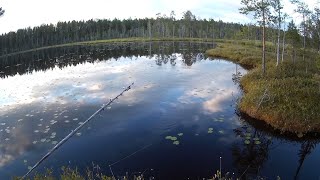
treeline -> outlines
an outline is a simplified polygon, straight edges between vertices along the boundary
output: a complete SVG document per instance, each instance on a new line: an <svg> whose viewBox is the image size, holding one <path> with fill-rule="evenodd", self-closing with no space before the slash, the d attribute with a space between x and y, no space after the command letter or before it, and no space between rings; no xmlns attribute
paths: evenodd
<svg viewBox="0 0 320 180"><path fill-rule="evenodd" d="M127 19L123 20L115 19L111 20L107 19L99 20L77 21L61 22L54 24L41 25L41 26L32 28L20 29L15 32L9 32L0 36L0 55L41 47L75 42L107 39L136 37L151 38L173 37L182 38L207 38L230 39L235 37L235 35L243 29L243 25L235 23L227 23L220 21L201 19L197 19L195 15L188 11L183 14L182 19L176 19L173 11L169 16L158 14L157 18L133 19ZM259 38L260 34L259 33L254 35Z"/></svg>
<svg viewBox="0 0 320 180"><path fill-rule="evenodd" d="M131 19L120 20L118 19L105 19L82 21L59 22L56 24L45 24L38 27L19 29L18 31L6 33L0 36L0 56L16 52L42 47L76 42L102 40L108 39L137 37L148 38L193 38L216 39L237 39L258 40L262 40L262 30L260 26L253 24L249 24L245 25L237 23L228 23L221 21L216 21L212 19L202 19L198 18L190 11L186 11L183 15L181 19L176 19L173 10L169 16L165 15L157 14L157 18ZM302 44L303 34L305 34L304 39L306 46L313 47L320 50L319 31L318 25L314 26L312 23L308 23L308 28L305 28L307 33L300 33L293 22L290 27L286 32L294 31L295 35L289 35L286 38L290 44ZM276 25L270 25L265 30L266 35L265 37L267 41L276 43L279 34ZM315 15L311 16L316 20L319 16L319 11L315 11ZM281 29L281 40L285 32ZM292 36L295 36L296 40L292 40ZM309 22L319 22L317 21L306 21Z"/></svg>

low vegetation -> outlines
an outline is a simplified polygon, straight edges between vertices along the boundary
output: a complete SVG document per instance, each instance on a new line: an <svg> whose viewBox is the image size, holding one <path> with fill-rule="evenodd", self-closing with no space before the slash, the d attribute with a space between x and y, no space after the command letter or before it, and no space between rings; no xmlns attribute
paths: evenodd
<svg viewBox="0 0 320 180"><path fill-rule="evenodd" d="M129 175L123 176L117 176L116 178L111 176L107 176L102 173L99 172L100 168L97 166L91 170L87 167L87 173L84 174L86 175L82 175L77 169L73 169L69 167L63 167L62 166L60 175L53 176L53 171L49 169L44 173L40 174L38 173L31 177L25 179L30 180L54 180L58 179L63 180L117 180L115 179L122 180L127 180L129 179L136 180L155 179L155 177L144 177L143 173L141 174L134 175L128 176ZM228 172L224 174L220 173L218 169L215 174L208 179L209 180L226 180L241 179L241 175L238 179L232 174ZM22 178L18 177L17 177L13 179L15 180L19 180ZM257 177L257 179L259 179L263 180L264 178ZM277 177L277 180L280 180L280 177Z"/></svg>
<svg viewBox="0 0 320 180"><path fill-rule="evenodd" d="M264 121L275 128L285 132L292 132L297 133L300 137L303 133L312 132L320 132L320 78L319 74L320 66L320 56L318 52L310 50L305 50L305 56L303 59L303 50L299 48L295 54L291 46L287 46L284 56L284 60L277 68L276 63L276 55L275 46L271 43L267 43L266 50L266 57L267 65L266 72L263 76L261 65L262 54L261 51L261 42L249 41L234 41L233 43L229 42L219 42L217 48L206 51L209 56L229 59L246 67L251 70L246 75L241 78L240 85L244 91L244 95L239 104L239 110L254 118Z"/></svg>

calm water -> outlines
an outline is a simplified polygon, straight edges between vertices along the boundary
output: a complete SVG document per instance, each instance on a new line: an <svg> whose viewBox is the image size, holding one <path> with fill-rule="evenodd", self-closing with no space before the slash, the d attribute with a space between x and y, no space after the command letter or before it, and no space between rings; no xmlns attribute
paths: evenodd
<svg viewBox="0 0 320 180"><path fill-rule="evenodd" d="M279 134L266 126L239 115L235 105L241 94L237 79L247 71L233 63L223 60L206 58L202 53L209 48L213 48L212 44L177 43L150 43L93 46L52 49L18 55L0 59L0 179L8 179L15 175L22 175L54 145L98 109L103 104L123 90L123 88L134 82L133 88L98 116L43 163L36 171L43 172L46 167L58 171L62 165L81 168L92 167L92 163L99 165L104 173L112 175L108 165L116 163L110 167L116 176L128 174L132 176L144 172L145 176L160 179L193 179L210 177L220 168L219 161L221 156L222 173L230 172L248 179L259 176L275 179L278 174L283 179L320 179L319 165L320 159L320 151L317 138L309 139L300 139Z"/></svg>

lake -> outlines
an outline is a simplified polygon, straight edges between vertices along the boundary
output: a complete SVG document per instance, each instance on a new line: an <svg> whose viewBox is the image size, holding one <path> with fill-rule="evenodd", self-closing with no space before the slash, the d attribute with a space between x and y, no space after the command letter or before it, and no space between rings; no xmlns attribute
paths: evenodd
<svg viewBox="0 0 320 180"><path fill-rule="evenodd" d="M230 172L230 176L252 179L258 177L273 179L279 176L283 179L320 179L318 167L320 159L320 149L318 145L320 138L315 136L302 138L280 133L259 121L253 120L238 112L236 104L243 94L239 85L239 78L247 73L247 70L236 64L226 60L209 58L204 55L205 50L215 47L213 43L155 42L153 43L138 43L106 44L90 46L79 46L49 49L0 58L0 179L9 179L14 176L21 176L56 144L103 105L129 85L134 82L134 86L90 122L37 168L36 172L44 172L47 167L59 172L62 166L77 167L83 174L87 167L91 168L98 164L102 172L111 176L111 169L115 176L123 176L127 174L131 177L143 173L145 177L153 177L157 179L196 179L212 177L221 168L223 174Z"/></svg>

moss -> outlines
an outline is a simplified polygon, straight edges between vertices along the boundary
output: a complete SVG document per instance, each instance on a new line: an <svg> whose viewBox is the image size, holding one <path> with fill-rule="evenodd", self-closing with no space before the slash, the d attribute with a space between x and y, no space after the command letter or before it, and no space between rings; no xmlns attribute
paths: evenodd
<svg viewBox="0 0 320 180"><path fill-rule="evenodd" d="M218 45L216 49L207 50L207 54L214 57L220 57L229 59L249 68L249 72L241 79L240 84L244 91L244 95L239 104L239 110L254 118L264 121L279 130L297 133L306 132L320 132L320 90L319 69L319 54L312 50L307 50L305 56L304 61L302 55L303 51L298 49L297 59L295 63L292 62L290 53L292 50L287 50L285 56L285 61L276 67L276 60L275 47L268 43L266 55L267 65L266 75L262 75L261 64L261 52L260 45L255 42L239 41L241 42L227 43L223 42Z"/></svg>

